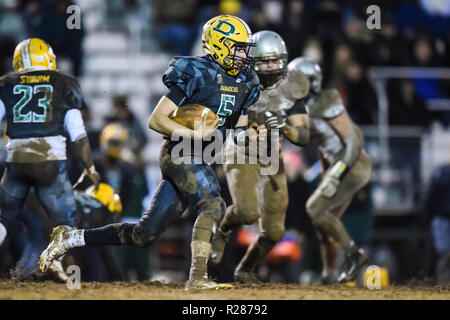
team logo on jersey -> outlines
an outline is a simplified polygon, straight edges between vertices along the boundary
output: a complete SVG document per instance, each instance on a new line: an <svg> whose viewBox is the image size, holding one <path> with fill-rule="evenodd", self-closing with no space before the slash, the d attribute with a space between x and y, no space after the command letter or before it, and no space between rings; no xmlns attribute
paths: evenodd
<svg viewBox="0 0 450 320"><path fill-rule="evenodd" d="M219 20L219 22L217 26L212 29L226 36L230 36L234 33L236 29L235 26L227 21L223 20Z"/></svg>
<svg viewBox="0 0 450 320"><path fill-rule="evenodd" d="M238 92L238 87L233 86L229 86L221 85L220 88L221 91L224 91L236 93Z"/></svg>

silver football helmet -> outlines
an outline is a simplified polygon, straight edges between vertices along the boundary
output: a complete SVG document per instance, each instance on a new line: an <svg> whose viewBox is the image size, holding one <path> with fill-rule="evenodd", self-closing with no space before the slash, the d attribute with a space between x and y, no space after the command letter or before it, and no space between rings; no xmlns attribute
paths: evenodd
<svg viewBox="0 0 450 320"><path fill-rule="evenodd" d="M298 57L291 61L288 65L288 70L298 70L302 72L309 78L310 82L310 90L318 94L322 88L322 71L319 65L315 62L306 58L302 57Z"/></svg>
<svg viewBox="0 0 450 320"><path fill-rule="evenodd" d="M284 41L276 32L265 30L255 33L253 36L256 46L250 48L248 56L255 60L255 66L254 68L257 73L260 80L260 84L265 88L272 86L281 79L285 77L287 73L287 49ZM269 68L262 66L267 64L270 62L275 63L276 66L273 65Z"/></svg>

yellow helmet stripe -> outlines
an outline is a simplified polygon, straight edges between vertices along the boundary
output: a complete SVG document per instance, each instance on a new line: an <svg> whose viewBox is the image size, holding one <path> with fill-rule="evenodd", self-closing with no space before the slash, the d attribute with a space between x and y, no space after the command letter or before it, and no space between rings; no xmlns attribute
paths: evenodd
<svg viewBox="0 0 450 320"><path fill-rule="evenodd" d="M29 51L31 39L28 39L24 44L21 49L21 52L23 64L24 68L29 68L33 65L31 63L31 59Z"/></svg>

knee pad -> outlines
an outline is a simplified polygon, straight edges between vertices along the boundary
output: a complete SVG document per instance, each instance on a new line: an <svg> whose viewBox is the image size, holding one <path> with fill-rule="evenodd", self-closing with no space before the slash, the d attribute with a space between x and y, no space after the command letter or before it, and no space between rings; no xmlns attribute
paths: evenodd
<svg viewBox="0 0 450 320"><path fill-rule="evenodd" d="M323 213L321 212L316 204L316 200L315 202L314 199L309 199L306 204L306 210L309 216L312 220L314 220L319 216Z"/></svg>
<svg viewBox="0 0 450 320"><path fill-rule="evenodd" d="M287 192L285 193L287 194L282 194L280 191L280 194L276 196L271 196L271 201L265 201L264 204L264 211L270 214L285 214L286 211L289 203Z"/></svg>
<svg viewBox="0 0 450 320"><path fill-rule="evenodd" d="M263 248L267 248L269 250L274 247L277 241L274 240L270 238L265 235L262 235L258 237L256 242L259 246Z"/></svg>
<svg viewBox="0 0 450 320"><path fill-rule="evenodd" d="M312 199L307 200L306 208L307 212L310 217L313 224L316 228L321 229L322 226L328 222L327 218L328 218L329 214L327 211L323 212L317 204L317 202Z"/></svg>
<svg viewBox="0 0 450 320"><path fill-rule="evenodd" d="M206 215L215 221L215 223L220 224L225 214L226 209L226 205L225 202L222 197L219 196L217 197L201 200L197 205L197 211L200 216L200 214L204 214Z"/></svg>
<svg viewBox="0 0 450 320"><path fill-rule="evenodd" d="M284 227L274 227L269 230L266 231L264 236L269 239L275 242L276 242L280 241L283 237L285 233L285 231Z"/></svg>

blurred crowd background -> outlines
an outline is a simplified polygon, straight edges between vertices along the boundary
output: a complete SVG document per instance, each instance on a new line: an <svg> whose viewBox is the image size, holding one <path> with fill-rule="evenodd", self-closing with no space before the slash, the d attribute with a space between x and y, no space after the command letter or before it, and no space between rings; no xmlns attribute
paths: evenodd
<svg viewBox="0 0 450 320"><path fill-rule="evenodd" d="M358 194L343 219L353 238L369 250L371 263L387 269L391 283L411 283L416 280L448 284L450 275L450 0L341 0L107 0L39 0L0 0L0 74L10 72L13 51L17 43L29 37L38 37L47 41L54 49L59 70L79 78L88 107L83 113L97 165L104 180L120 194L123 206L120 221L137 221L147 207L160 176L157 162L161 137L147 129L147 119L165 90L160 78L173 55L202 55L200 43L201 27L210 17L225 13L242 17L254 32L266 29L278 32L286 42L290 59L305 55L320 64L324 73L324 86L338 89L353 120L362 127L366 140L366 147L374 162L374 173L370 184ZM267 281L290 283L311 283L319 278L321 267L317 239L305 210L305 203L321 177L316 151L310 147L300 149L287 143L284 151L289 183L290 202L286 222L287 233L258 270L259 276ZM193 217L186 213L156 244L146 249L124 247L114 248L118 272L110 272L109 264L113 263L98 253L89 253L89 271L82 274L84 281L137 280L184 281L187 276L190 254L189 242ZM224 263L211 271L219 281L232 281L233 270L255 235L256 225L236 230L226 251ZM0 277L9 277L8 271L20 257L30 231L25 227L22 235L6 242L0 249ZM74 11L66 12L71 4L81 7L81 29L68 29L65 23ZM371 29L367 27L369 5L379 5L381 29ZM215 166L227 203L230 199L221 166ZM76 182L81 172L80 165L73 161L70 172L71 181Z"/></svg>

